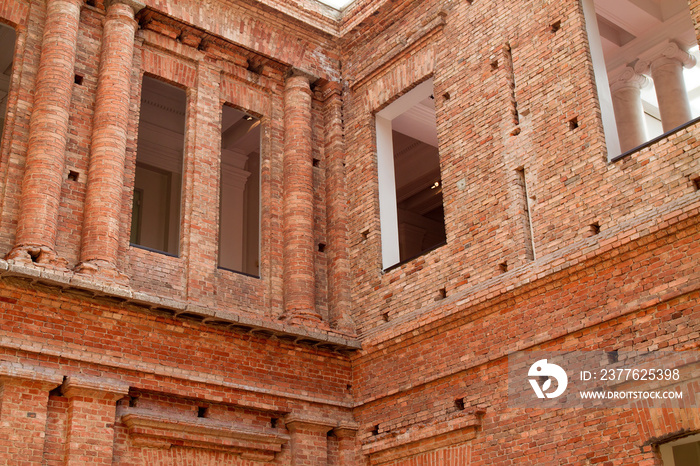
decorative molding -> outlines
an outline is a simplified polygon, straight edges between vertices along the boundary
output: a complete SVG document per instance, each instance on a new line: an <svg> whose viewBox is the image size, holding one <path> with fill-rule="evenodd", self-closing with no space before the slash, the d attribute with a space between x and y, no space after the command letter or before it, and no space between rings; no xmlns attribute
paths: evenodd
<svg viewBox="0 0 700 466"><path fill-rule="evenodd" d="M369 465L377 465L438 449L463 443L476 438L476 433L481 424L481 420L485 411L480 409L474 409L467 412L461 412L447 420L430 424L418 424L407 427L401 432L389 432L381 434L378 439L371 437L372 441L365 441L362 447L363 453L369 456Z"/></svg>
<svg viewBox="0 0 700 466"><path fill-rule="evenodd" d="M637 72L634 68L627 66L617 76L612 82L610 86L612 92L614 92L624 88L629 88L631 87L639 89L649 86L651 84L651 80L643 74Z"/></svg>
<svg viewBox="0 0 700 466"><path fill-rule="evenodd" d="M266 428L258 428L203 418L188 418L171 416L136 408L121 408L121 422L127 427L131 440L139 445L166 449L173 445L195 448L202 448L220 450L238 454L244 459L262 461L272 461L285 444L289 442L290 436L276 429Z"/></svg>
<svg viewBox="0 0 700 466"><path fill-rule="evenodd" d="M78 376L68 376L63 383L62 388L63 395L67 397L80 396L86 393L100 393L103 395L112 395L115 400L119 399L128 394L129 390L129 385L121 381L117 380L80 375Z"/></svg>
<svg viewBox="0 0 700 466"><path fill-rule="evenodd" d="M63 381L63 376L50 370L45 368L4 361L0 361L0 380L4 378L9 378L36 381L52 385L56 387L60 385Z"/></svg>

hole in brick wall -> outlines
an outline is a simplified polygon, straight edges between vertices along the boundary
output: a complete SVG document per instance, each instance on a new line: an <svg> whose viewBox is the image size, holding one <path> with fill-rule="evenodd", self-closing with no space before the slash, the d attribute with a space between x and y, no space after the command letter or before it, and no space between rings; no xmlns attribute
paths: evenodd
<svg viewBox="0 0 700 466"><path fill-rule="evenodd" d="M274 429L275 428L277 428L278 422L279 420L280 419L272 417L270 421L270 427Z"/></svg>
<svg viewBox="0 0 700 466"><path fill-rule="evenodd" d="M374 436L378 435L379 433L379 425L375 425L370 433Z"/></svg>
<svg viewBox="0 0 700 466"><path fill-rule="evenodd" d="M41 250L37 248L35 249L30 249L29 248L28 253L32 261L33 262L37 262L39 259L41 252Z"/></svg>
<svg viewBox="0 0 700 466"><path fill-rule="evenodd" d="M53 396L54 397L59 397L63 395L62 392L61 386L60 386L53 389L49 392L49 397Z"/></svg>
<svg viewBox="0 0 700 466"><path fill-rule="evenodd" d="M464 410L465 408L464 400L463 398L459 398L454 401L455 405L458 410Z"/></svg>
<svg viewBox="0 0 700 466"><path fill-rule="evenodd" d="M84 78L82 75L76 74L75 73L74 79L74 83L78 85L82 85L83 83Z"/></svg>
<svg viewBox="0 0 700 466"><path fill-rule="evenodd" d="M67 178L68 180L77 182L79 177L79 173L76 171L71 170L68 172L68 176Z"/></svg>
<svg viewBox="0 0 700 466"><path fill-rule="evenodd" d="M128 402L129 407L136 407L138 403L138 397L130 396Z"/></svg>
<svg viewBox="0 0 700 466"><path fill-rule="evenodd" d="M569 119L568 125L570 130L573 130L579 127L579 125L577 117L575 117L570 120Z"/></svg>
<svg viewBox="0 0 700 466"><path fill-rule="evenodd" d="M692 182L695 190L700 190L700 177L698 177L694 179L693 178Z"/></svg>
<svg viewBox="0 0 700 466"><path fill-rule="evenodd" d="M352 389L352 385L351 384L347 384L347 389L348 391Z"/></svg>
<svg viewBox="0 0 700 466"><path fill-rule="evenodd" d="M499 270L503 273L507 272L508 270L508 266L507 261L502 262L504 263L499 264Z"/></svg>
<svg viewBox="0 0 700 466"><path fill-rule="evenodd" d="M521 133L521 129L518 127L517 127L513 129L510 134L512 136L516 136L520 134Z"/></svg>
<svg viewBox="0 0 700 466"><path fill-rule="evenodd" d="M382 314L382 317L385 322L388 322L390 320L389 313L387 312Z"/></svg>
<svg viewBox="0 0 700 466"><path fill-rule="evenodd" d="M206 418L208 413L208 408L206 407L198 407L197 412L197 417L200 418Z"/></svg>
<svg viewBox="0 0 700 466"><path fill-rule="evenodd" d="M547 376L539 376L538 378L540 383L543 384L550 378Z"/></svg>
<svg viewBox="0 0 700 466"><path fill-rule="evenodd" d="M86 4L89 6L95 7L96 5L96 0L86 0Z"/></svg>
<svg viewBox="0 0 700 466"><path fill-rule="evenodd" d="M367 240L369 235L369 230L364 230L366 231L361 232L361 235L363 240Z"/></svg>
<svg viewBox="0 0 700 466"><path fill-rule="evenodd" d="M556 21L555 23L551 24L549 30L551 31L549 32L555 33L561 29L561 21Z"/></svg>
<svg viewBox="0 0 700 466"><path fill-rule="evenodd" d="M445 100L449 100L451 97L449 92L445 92L444 94L443 92L443 99Z"/></svg>
<svg viewBox="0 0 700 466"><path fill-rule="evenodd" d="M598 222L592 223L594 224L589 225L589 232L591 236L592 236L596 235L600 233L600 226Z"/></svg>
<svg viewBox="0 0 700 466"><path fill-rule="evenodd" d="M490 65L492 69L493 70L497 70L499 66L498 60L493 60Z"/></svg>
<svg viewBox="0 0 700 466"><path fill-rule="evenodd" d="M318 246L318 251L321 252L325 252L326 246L326 244L324 243L319 243Z"/></svg>
<svg viewBox="0 0 700 466"><path fill-rule="evenodd" d="M320 160L315 158L312 161L313 168L314 167L319 167L320 165Z"/></svg>
<svg viewBox="0 0 700 466"><path fill-rule="evenodd" d="M618 351L616 350L605 353L607 354L607 358L609 363L617 363L619 359Z"/></svg>
<svg viewBox="0 0 700 466"><path fill-rule="evenodd" d="M442 300L446 298L446 288L442 288L438 290L438 293L435 299L435 301L437 301Z"/></svg>

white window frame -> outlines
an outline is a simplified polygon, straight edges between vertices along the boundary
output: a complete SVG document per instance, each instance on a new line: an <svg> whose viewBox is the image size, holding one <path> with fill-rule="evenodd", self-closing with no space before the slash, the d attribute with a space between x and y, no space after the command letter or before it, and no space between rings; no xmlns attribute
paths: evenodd
<svg viewBox="0 0 700 466"><path fill-rule="evenodd" d="M433 79L431 78L420 84L380 111L376 113L376 136L378 167L379 201L383 270L400 263L398 211L394 167L394 155L392 137L392 120L399 116L428 97L433 94Z"/></svg>
<svg viewBox="0 0 700 466"><path fill-rule="evenodd" d="M615 117L607 71L600 34L597 22L594 0L582 0L582 4L590 52L593 66L595 82L596 84L608 156L608 161L622 154Z"/></svg>

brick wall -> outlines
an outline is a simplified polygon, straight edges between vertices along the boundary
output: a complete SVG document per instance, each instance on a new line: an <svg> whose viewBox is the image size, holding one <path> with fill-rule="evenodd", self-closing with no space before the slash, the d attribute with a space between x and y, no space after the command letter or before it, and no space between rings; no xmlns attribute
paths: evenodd
<svg viewBox="0 0 700 466"><path fill-rule="evenodd" d="M0 414L2 464L174 464L391 465L428 464L661 464L653 440L700 429L697 412L667 408L661 414L640 404L632 409L568 410L508 409L507 354L523 350L697 350L700 337L700 233L698 229L700 160L697 124L686 127L616 162L608 162L580 1L357 1L341 14L311 1L184 1L150 1L134 15L139 26L135 35L121 204L107 210L118 225L116 276L80 273L86 194L106 9L101 1L81 6L75 57L76 82L71 81L67 140L55 229L55 261L20 261L11 254L0 262ZM447 244L387 272L382 271L374 114L421 82L433 78ZM179 254L173 257L129 245L142 76L147 73L188 91ZM250 113L262 121L260 279L218 269L221 105L225 103ZM35 93L47 16L46 1L10 0L0 3L0 19L18 31L0 158L0 250L5 256L16 247ZM309 79L310 113L294 120L310 138L291 144L284 96L291 76ZM289 318L286 296L300 269L290 258L306 263L301 281L314 296L305 312L321 320ZM299 224L310 228L312 249L284 229ZM523 179L530 199L531 245L523 212ZM308 194L301 220L297 193ZM304 155L294 167L284 165L295 152ZM691 1L692 17L700 20L700 2ZM289 178L298 168L311 177ZM50 195L34 190L36 200Z"/></svg>

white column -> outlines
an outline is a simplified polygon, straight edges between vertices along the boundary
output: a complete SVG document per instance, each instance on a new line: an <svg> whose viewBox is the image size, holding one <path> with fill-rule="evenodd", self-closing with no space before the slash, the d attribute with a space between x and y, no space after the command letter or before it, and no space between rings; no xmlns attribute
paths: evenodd
<svg viewBox="0 0 700 466"><path fill-rule="evenodd" d="M641 89L649 84L649 80L643 75L639 74L632 68L628 66L618 76L613 82L611 86L612 99L619 139L622 153L639 146L648 140L644 120L644 112L641 97Z"/></svg>
<svg viewBox="0 0 700 466"><path fill-rule="evenodd" d="M692 68L696 63L695 58L682 49L675 43L669 41L663 48L658 57L649 61L640 60L635 67L636 72L643 73L650 69L652 78L654 82L664 132L669 131L688 122L692 117L691 111L683 76L683 67Z"/></svg>

